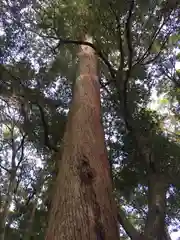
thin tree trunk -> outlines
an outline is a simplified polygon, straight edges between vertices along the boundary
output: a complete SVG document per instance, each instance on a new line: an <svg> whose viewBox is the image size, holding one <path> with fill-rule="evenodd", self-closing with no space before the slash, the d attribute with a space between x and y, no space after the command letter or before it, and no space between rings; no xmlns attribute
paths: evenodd
<svg viewBox="0 0 180 240"><path fill-rule="evenodd" d="M27 229L25 235L23 239L26 240L30 240L33 234L33 223L36 211L37 203L38 198L36 197L32 206L32 208L29 220L27 225Z"/></svg>
<svg viewBox="0 0 180 240"><path fill-rule="evenodd" d="M168 186L168 185L164 176L159 173L160 174L151 174L149 181L149 188L148 207L149 209L144 233L145 239L152 240L150 239L156 240L160 240L164 239L165 227L166 206L166 194Z"/></svg>
<svg viewBox="0 0 180 240"><path fill-rule="evenodd" d="M5 198L4 205L1 207L3 207L1 215L0 230L0 240L4 240L5 238L5 229L6 223L8 216L9 211L9 207L11 203L12 199L12 194L15 187L15 179L16 173L17 172L13 171L12 170L10 178L9 183L7 194Z"/></svg>
<svg viewBox="0 0 180 240"><path fill-rule="evenodd" d="M168 231L168 229L169 228L165 227L165 235L164 240L171 240L171 237Z"/></svg>
<svg viewBox="0 0 180 240"><path fill-rule="evenodd" d="M38 178L37 183L35 187L36 193L36 194L34 198L34 202L33 200L32 206L31 213L28 221L25 235L23 239L26 240L30 240L33 235L33 225L36 212L37 205L38 201L38 198L40 194L41 190L43 184L45 171L43 171L42 168L38 174L39 174L39 180Z"/></svg>
<svg viewBox="0 0 180 240"><path fill-rule="evenodd" d="M67 126L64 138L64 150L60 162L56 185L56 190L53 197L52 206L50 214L49 224L45 240L108 240L112 239L115 240L119 239L119 234L117 226L117 214L115 211L115 202L112 193L112 186L106 149L104 139L104 131L101 123L100 108L100 88L97 73L97 60L94 52L92 48L88 46L82 46L79 54L80 66L80 74L74 86L73 99L69 114Z"/></svg>

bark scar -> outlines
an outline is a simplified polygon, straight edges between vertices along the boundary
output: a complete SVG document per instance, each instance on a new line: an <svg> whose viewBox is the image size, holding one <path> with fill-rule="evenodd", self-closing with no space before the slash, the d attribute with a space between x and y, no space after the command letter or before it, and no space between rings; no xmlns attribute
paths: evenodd
<svg viewBox="0 0 180 240"><path fill-rule="evenodd" d="M104 227L101 221L101 210L98 202L97 199L94 187L93 186L93 180L95 179L96 175L96 173L94 169L90 167L89 160L86 156L83 156L83 158L81 158L80 171L79 175L81 180L81 184L84 184L85 190L85 198L87 202L92 207L94 218L94 224L93 229L95 233L96 237L97 240L105 240L105 232ZM87 200L86 198L87 196Z"/></svg>
<svg viewBox="0 0 180 240"><path fill-rule="evenodd" d="M81 182L87 185L91 184L93 180L94 179L96 174L95 175L95 170L92 168L91 167L89 163L89 160L85 157L87 156L83 156L82 160L81 158L80 170L79 177L80 175Z"/></svg>
<svg viewBox="0 0 180 240"><path fill-rule="evenodd" d="M99 221L100 220L96 219L95 227L94 228L97 238L97 240L105 240L105 234L103 226Z"/></svg>

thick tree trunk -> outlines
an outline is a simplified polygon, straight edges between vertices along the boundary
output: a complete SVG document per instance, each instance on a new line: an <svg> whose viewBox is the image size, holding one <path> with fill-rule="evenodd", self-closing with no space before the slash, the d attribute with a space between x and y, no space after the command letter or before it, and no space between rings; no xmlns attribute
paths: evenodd
<svg viewBox="0 0 180 240"><path fill-rule="evenodd" d="M149 188L148 207L149 207L147 219L144 233L145 239L151 240L160 240L164 239L165 230L165 226L166 206L166 194L168 186L168 185L164 176L160 174L151 174L149 181Z"/></svg>
<svg viewBox="0 0 180 240"><path fill-rule="evenodd" d="M64 150L60 162L56 185L56 190L53 197L52 207L50 213L49 225L47 231L46 240L108 240L112 239L115 240L119 239L119 234L117 226L117 214L115 211L115 205L112 193L112 186L106 149L104 139L104 131L101 123L100 108L100 90L97 73L97 60L93 49L87 46L82 46L79 54L80 66L80 73L74 87L73 99L68 119L66 131L64 138Z"/></svg>

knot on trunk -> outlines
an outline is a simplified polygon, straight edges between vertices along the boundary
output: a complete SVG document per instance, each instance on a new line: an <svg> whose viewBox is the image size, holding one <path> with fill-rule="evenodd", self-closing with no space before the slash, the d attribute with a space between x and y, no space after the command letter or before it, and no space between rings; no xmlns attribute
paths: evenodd
<svg viewBox="0 0 180 240"><path fill-rule="evenodd" d="M84 156L82 160L81 158L81 163L79 169L79 177L80 175L81 182L87 185L91 184L93 180L95 177L95 172L93 168L92 169L87 158Z"/></svg>

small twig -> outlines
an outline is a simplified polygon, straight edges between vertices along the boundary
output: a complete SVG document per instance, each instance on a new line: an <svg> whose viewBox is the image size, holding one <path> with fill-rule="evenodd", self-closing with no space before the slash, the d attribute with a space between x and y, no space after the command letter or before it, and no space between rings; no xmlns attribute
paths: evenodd
<svg viewBox="0 0 180 240"><path fill-rule="evenodd" d="M155 57L149 60L144 63L143 64L143 65L147 65L153 62L157 59L158 59L158 58L162 52L163 48L164 49L166 42L167 44L168 38L170 36L167 36L163 42L158 53L157 53Z"/></svg>
<svg viewBox="0 0 180 240"><path fill-rule="evenodd" d="M147 49L142 56L135 64L134 66L139 64L139 63L143 62L149 53L154 43L154 42L156 39L161 30L165 24L165 20L164 20L160 27L154 31L154 32L151 38L151 42L148 47Z"/></svg>
<svg viewBox="0 0 180 240"><path fill-rule="evenodd" d="M22 139L20 146L21 146L21 155L18 163L16 167L16 172L19 167L21 163L24 159L24 143L26 135L27 134L25 134ZM20 149L20 148L19 147L19 149Z"/></svg>
<svg viewBox="0 0 180 240"><path fill-rule="evenodd" d="M0 168L1 168L9 173L10 173L10 170L9 170L0 164Z"/></svg>

